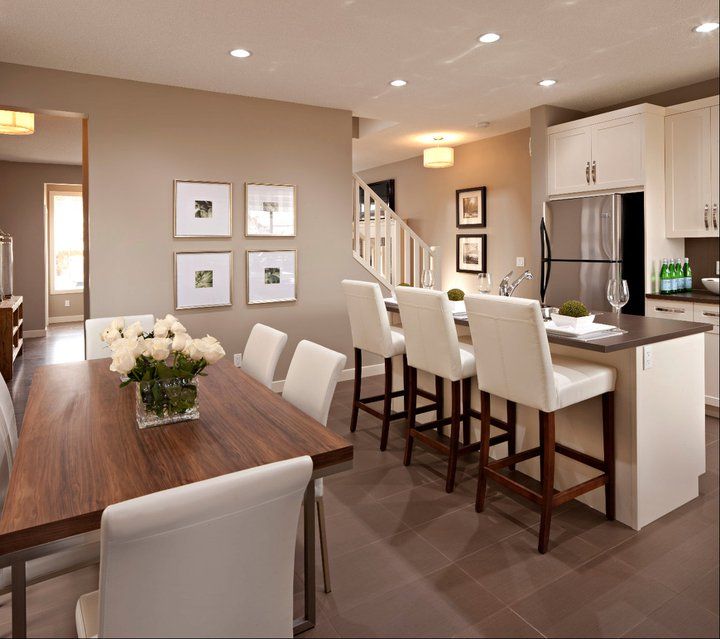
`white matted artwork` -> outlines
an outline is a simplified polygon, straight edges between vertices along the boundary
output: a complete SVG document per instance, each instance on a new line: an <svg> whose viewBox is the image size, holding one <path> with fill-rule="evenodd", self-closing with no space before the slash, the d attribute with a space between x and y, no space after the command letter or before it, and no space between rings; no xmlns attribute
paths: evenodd
<svg viewBox="0 0 720 639"><path fill-rule="evenodd" d="M215 252L175 252L175 310L224 306L232 306L232 288L233 278L232 251L219 251Z"/></svg>
<svg viewBox="0 0 720 639"><path fill-rule="evenodd" d="M296 233L296 186L290 185L251 183L246 183L246 198L245 235L249 237L294 237Z"/></svg>
<svg viewBox="0 0 720 639"><path fill-rule="evenodd" d="M232 183L188 181L174 180L174 237L232 237Z"/></svg>
<svg viewBox="0 0 720 639"><path fill-rule="evenodd" d="M296 301L297 252L293 249L286 250L247 250L247 300L248 304Z"/></svg>

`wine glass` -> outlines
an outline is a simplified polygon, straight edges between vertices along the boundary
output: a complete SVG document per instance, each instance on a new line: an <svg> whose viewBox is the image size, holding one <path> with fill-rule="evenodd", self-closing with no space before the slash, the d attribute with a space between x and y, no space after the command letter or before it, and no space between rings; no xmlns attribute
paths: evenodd
<svg viewBox="0 0 720 639"><path fill-rule="evenodd" d="M492 289L492 278L490 273L478 273L478 292L485 294L489 294Z"/></svg>
<svg viewBox="0 0 720 639"><path fill-rule="evenodd" d="M619 325L620 312L621 308L627 304L629 300L629 288L626 280L614 277L609 279L607 286L607 300L610 303L617 318L617 324Z"/></svg>
<svg viewBox="0 0 720 639"><path fill-rule="evenodd" d="M434 275L432 269L423 269L421 277L421 281L423 289L432 289L434 284Z"/></svg>

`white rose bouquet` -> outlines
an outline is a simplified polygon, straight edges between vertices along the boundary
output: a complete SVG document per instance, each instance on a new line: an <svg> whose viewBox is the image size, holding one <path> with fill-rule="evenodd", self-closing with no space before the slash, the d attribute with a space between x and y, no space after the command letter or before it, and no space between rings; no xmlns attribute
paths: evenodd
<svg viewBox="0 0 720 639"><path fill-rule="evenodd" d="M223 357L225 352L218 340L210 335L193 339L182 324L173 315L167 314L164 319L156 320L152 332L144 332L139 321L125 327L123 318L117 318L101 333L101 339L109 346L112 356L110 370L127 377L121 383L121 388L133 382L138 383L139 397L148 413L154 413L158 418L183 414L197 407L197 375L204 375L203 370Z"/></svg>

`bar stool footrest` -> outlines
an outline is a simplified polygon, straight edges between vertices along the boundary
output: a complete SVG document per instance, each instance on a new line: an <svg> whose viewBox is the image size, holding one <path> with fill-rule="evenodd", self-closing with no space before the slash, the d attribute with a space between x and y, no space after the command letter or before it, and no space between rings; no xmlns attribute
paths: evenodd
<svg viewBox="0 0 720 639"><path fill-rule="evenodd" d="M494 460L485 467L492 470L504 468L540 455L540 447L535 447L498 460ZM507 440L507 436L498 436L503 437ZM494 438L491 438L491 445Z"/></svg>

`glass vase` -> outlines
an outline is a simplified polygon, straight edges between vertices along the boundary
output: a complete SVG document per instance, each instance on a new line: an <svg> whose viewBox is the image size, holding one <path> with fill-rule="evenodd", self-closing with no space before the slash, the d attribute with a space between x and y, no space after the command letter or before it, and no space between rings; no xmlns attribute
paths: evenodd
<svg viewBox="0 0 720 639"><path fill-rule="evenodd" d="M136 418L138 426L141 429L167 424L191 420L199 419L198 376L190 378L180 378L158 379L136 383Z"/></svg>

